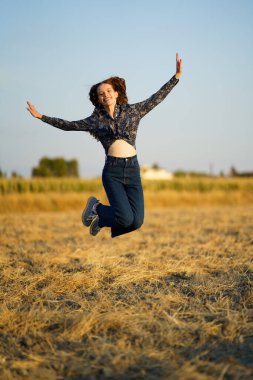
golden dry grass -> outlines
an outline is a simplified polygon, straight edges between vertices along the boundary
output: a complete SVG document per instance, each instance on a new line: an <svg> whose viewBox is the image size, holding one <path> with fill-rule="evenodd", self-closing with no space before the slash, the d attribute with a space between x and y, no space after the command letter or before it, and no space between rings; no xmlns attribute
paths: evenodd
<svg viewBox="0 0 253 380"><path fill-rule="evenodd" d="M1 241L0 262L1 266L0 355L0 378L6 380L20 379L35 380L83 380L184 379L193 380L252 379L253 373L252 355L253 349L253 298L252 291L253 269L253 205L242 206L204 207L176 207L168 209L151 209L147 211L145 225L138 231L112 240L109 236L109 231L105 229L94 239L80 223L80 211L64 212L33 212L4 214L0 215Z"/></svg>
<svg viewBox="0 0 253 380"><path fill-rule="evenodd" d="M96 196L102 203L107 203L107 199L100 178L90 180L74 178L34 178L30 179L14 178L4 178L0 180L0 213L47 211L67 211L78 210L80 213L85 202L91 193ZM240 205L248 205L253 204L253 178L206 178L181 178L170 181L154 181L144 180L143 183L145 199L145 207L149 209L169 207L187 206Z"/></svg>
<svg viewBox="0 0 253 380"><path fill-rule="evenodd" d="M164 190L154 191L147 189L144 191L145 197L145 207L149 209L168 207L189 206L201 206L247 205L253 204L253 191L233 191L215 190L202 193L198 191L188 191ZM0 195L0 213L17 213L45 211L68 211L77 210L80 212L91 193L81 193L74 192L66 193L50 192L46 193L28 193L20 194L16 193L12 194ZM106 196L103 191L97 191L92 193L103 203L108 204Z"/></svg>

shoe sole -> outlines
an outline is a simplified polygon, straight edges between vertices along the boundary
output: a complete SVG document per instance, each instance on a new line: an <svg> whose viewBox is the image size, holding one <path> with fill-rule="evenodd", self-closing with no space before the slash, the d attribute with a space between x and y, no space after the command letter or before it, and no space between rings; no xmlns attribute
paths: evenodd
<svg viewBox="0 0 253 380"><path fill-rule="evenodd" d="M98 230L96 230L96 233L92 233L92 228L94 223L97 221L98 217L97 215L92 221L90 225L90 230L89 230L91 235L94 236L95 236L100 232L100 228L98 226Z"/></svg>
<svg viewBox="0 0 253 380"><path fill-rule="evenodd" d="M86 219L89 217L89 216L95 203L99 202L98 201L96 198L91 196L90 198L89 196L85 209L83 210L82 217L82 222L86 227L90 226L91 222L92 221Z"/></svg>

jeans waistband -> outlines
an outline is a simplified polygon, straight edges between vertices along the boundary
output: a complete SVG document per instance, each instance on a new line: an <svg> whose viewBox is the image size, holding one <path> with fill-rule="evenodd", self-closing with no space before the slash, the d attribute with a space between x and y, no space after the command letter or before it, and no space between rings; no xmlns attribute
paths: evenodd
<svg viewBox="0 0 253 380"><path fill-rule="evenodd" d="M109 162L114 164L115 165L126 166L131 165L138 162L137 155L129 157L116 157L108 155L107 154L105 162L107 163Z"/></svg>

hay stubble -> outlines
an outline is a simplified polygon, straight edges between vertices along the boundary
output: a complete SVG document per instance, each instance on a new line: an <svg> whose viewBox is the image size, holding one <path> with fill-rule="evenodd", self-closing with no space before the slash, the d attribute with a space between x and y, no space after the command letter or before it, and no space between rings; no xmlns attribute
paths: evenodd
<svg viewBox="0 0 253 380"><path fill-rule="evenodd" d="M137 232L114 239L109 238L109 230L104 230L95 238L90 237L87 230L80 224L80 212L0 214L1 244L0 261L1 265L0 362L0 375L4 379L143 379L251 379L253 374L252 356L253 342L253 302L252 291L253 269L252 261L253 245L253 206L227 207L174 208L161 210L147 210L145 225Z"/></svg>

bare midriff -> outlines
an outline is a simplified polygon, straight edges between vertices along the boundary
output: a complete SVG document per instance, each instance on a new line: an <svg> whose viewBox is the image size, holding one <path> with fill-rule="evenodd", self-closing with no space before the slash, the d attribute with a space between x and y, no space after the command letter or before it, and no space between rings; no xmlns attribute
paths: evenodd
<svg viewBox="0 0 253 380"><path fill-rule="evenodd" d="M116 157L131 157L135 155L136 155L136 151L134 147L124 140L122 139L118 139L113 142L109 148L108 153L108 155Z"/></svg>

